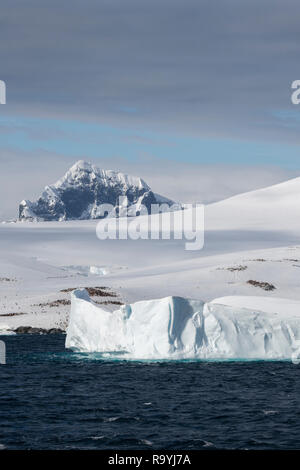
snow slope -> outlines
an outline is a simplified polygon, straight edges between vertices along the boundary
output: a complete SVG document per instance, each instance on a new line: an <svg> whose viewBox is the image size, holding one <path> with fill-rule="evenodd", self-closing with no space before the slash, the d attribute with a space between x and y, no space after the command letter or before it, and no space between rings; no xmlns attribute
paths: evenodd
<svg viewBox="0 0 300 470"><path fill-rule="evenodd" d="M91 302L85 290L77 290L72 295L71 315L66 340L66 347L85 352L99 352L132 359L272 359L293 359L300 351L300 302L291 302L287 299L282 299L256 298L255 302L247 297L217 299L213 302L208 303L177 297L169 297L156 300L144 301L124 306L113 312L100 308Z"/></svg>
<svg viewBox="0 0 300 470"><path fill-rule="evenodd" d="M265 232L269 230L299 230L300 225L298 216L300 208L300 177L298 177L279 184L258 190L245 193L230 198L210 205L208 211L208 222L211 228L217 229L228 226L232 229L245 230L259 230Z"/></svg>
<svg viewBox="0 0 300 470"><path fill-rule="evenodd" d="M130 305L138 301L171 296L200 299L208 303L216 298L227 296L249 296L300 300L300 227L299 208L300 178L282 184L238 196L205 207L205 245L202 251L185 251L184 240L99 240L96 236L97 221L29 222L0 224L0 325L16 326L67 327L70 305L48 306L57 300L69 301L70 294L61 290L91 286L106 286L118 294L117 300ZM249 284L249 280L271 283L276 289L267 292L260 287Z"/></svg>

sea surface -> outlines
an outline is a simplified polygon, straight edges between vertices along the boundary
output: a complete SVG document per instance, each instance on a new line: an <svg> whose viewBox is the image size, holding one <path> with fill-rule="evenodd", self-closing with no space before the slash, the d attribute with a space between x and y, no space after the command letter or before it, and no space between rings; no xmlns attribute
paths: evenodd
<svg viewBox="0 0 300 470"><path fill-rule="evenodd" d="M300 365L284 362L135 362L104 360L98 355L73 353L64 349L64 335L17 335L0 337L5 341L7 349L7 365L0 365L0 449L172 449L300 449Z"/></svg>

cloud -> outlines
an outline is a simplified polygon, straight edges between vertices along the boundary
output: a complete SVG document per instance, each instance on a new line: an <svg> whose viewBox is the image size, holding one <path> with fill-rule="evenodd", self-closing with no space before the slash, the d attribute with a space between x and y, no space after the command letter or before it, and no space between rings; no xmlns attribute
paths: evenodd
<svg viewBox="0 0 300 470"><path fill-rule="evenodd" d="M3 0L1 6L0 55L2 79L7 83L7 112L21 112L27 115L46 116L65 116L131 126L147 126L153 129L171 129L176 132L213 138L220 137L278 140L291 143L300 143L299 125L284 126L276 111L294 108L290 101L290 83L299 77L298 59L300 51L300 35L299 28L300 4L295 0L255 0L244 2L237 0L226 0L216 3L209 0L166 0L162 2L157 0L102 0L70 1Z"/></svg>
<svg viewBox="0 0 300 470"><path fill-rule="evenodd" d="M76 159L94 157L94 162L105 168L117 169L142 176L156 191L178 200L211 202L241 192L275 183L296 175L295 171L278 168L276 164L297 168L300 137L300 109L290 103L291 83L299 77L300 33L299 29L300 3L296 0L225 0L219 3L208 0L113 0L44 0L2 0L0 38L1 80L5 80L7 87L7 104L0 106L1 177L0 186L0 217L16 216L19 200L37 198L45 185L57 180Z"/></svg>

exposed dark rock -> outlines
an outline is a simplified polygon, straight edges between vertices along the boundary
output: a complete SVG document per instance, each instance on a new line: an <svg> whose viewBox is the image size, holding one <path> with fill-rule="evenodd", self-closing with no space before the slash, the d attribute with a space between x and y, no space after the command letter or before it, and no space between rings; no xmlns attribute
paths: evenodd
<svg viewBox="0 0 300 470"><path fill-rule="evenodd" d="M12 317L22 315L26 315L26 313L24 312L15 312L11 313L1 314L0 318L5 317Z"/></svg>
<svg viewBox="0 0 300 470"><path fill-rule="evenodd" d="M276 289L276 287L274 285L267 282L261 282L253 280L248 280L247 283L253 286L262 288L263 290L268 291L272 291Z"/></svg>
<svg viewBox="0 0 300 470"><path fill-rule="evenodd" d="M34 304L34 306L42 307L46 307L48 306L52 308L53 307L58 307L62 305L66 306L71 304L70 300L66 299L57 299L57 300L44 303Z"/></svg>
<svg viewBox="0 0 300 470"><path fill-rule="evenodd" d="M84 288L88 293L91 297L97 296L102 297L117 297L117 294L114 292L106 289L108 289L109 288L100 286L102 287L95 286L97 287L84 287ZM80 287L74 287L76 288L72 288L62 289L60 292L66 293L71 292L79 288Z"/></svg>
<svg viewBox="0 0 300 470"><path fill-rule="evenodd" d="M35 327L25 326L21 326L14 329L15 333L20 334L65 334L65 331L59 328L55 328L47 329Z"/></svg>
<svg viewBox="0 0 300 470"><path fill-rule="evenodd" d="M240 271L244 271L248 268L247 267L246 265L238 265L240 266L230 267L226 269L231 272Z"/></svg>
<svg viewBox="0 0 300 470"><path fill-rule="evenodd" d="M120 305L118 306L125 305L122 302L118 301L111 300L108 300L104 301L93 301L97 304L102 305Z"/></svg>

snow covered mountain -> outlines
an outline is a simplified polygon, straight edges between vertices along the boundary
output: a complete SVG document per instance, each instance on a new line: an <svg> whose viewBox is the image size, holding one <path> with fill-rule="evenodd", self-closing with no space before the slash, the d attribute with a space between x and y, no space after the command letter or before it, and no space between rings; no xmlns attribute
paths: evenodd
<svg viewBox="0 0 300 470"><path fill-rule="evenodd" d="M123 214L126 205L129 209L129 215L135 215L144 205L150 213L151 204L165 204L170 207L174 202L153 192L149 186L140 178L113 171L100 169L89 163L81 160L74 164L61 179L54 184L46 187L39 199L35 203L24 199L19 205L19 219L41 221L97 219L101 218L100 205L105 204L112 204L115 214ZM124 197L123 205L119 206L119 197Z"/></svg>

